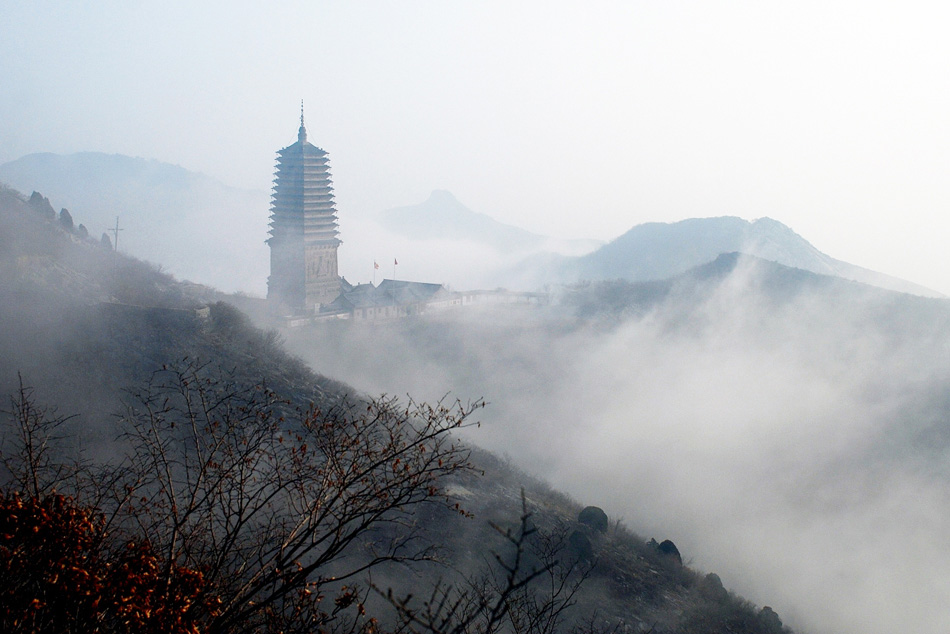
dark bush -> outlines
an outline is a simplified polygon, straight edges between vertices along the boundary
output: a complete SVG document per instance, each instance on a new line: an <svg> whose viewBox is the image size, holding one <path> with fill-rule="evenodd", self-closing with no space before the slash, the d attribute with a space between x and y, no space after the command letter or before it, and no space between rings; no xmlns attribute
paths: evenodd
<svg viewBox="0 0 950 634"><path fill-rule="evenodd" d="M589 537L583 531L579 531L572 532L568 539L568 543L571 551L575 554L578 559L591 559L593 556L593 548Z"/></svg>

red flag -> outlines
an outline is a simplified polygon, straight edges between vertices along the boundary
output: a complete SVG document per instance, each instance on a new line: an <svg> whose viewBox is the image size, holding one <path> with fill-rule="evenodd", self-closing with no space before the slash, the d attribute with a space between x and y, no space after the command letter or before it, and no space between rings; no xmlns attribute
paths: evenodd
<svg viewBox="0 0 950 634"><path fill-rule="evenodd" d="M397 265L398 265L398 261L394 258L394 266Z"/></svg>
<svg viewBox="0 0 950 634"><path fill-rule="evenodd" d="M374 269L378 270L379 268L378 262L374 261Z"/></svg>

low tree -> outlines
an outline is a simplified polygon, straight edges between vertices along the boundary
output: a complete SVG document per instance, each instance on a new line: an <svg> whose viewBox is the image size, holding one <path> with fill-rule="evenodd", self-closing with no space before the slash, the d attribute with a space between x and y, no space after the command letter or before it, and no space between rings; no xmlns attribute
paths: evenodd
<svg viewBox="0 0 950 634"><path fill-rule="evenodd" d="M120 422L129 457L119 465L65 469L46 449L37 460L34 446L46 421L25 389L14 400L14 412L34 412L34 416L9 416L14 426L34 431L14 433L16 458L5 458L9 480L37 500L53 490L65 490L92 502L102 512L99 534L109 552L120 553L125 542L143 543L155 557L157 580L167 599L177 571L190 570L201 574L201 599L195 602L201 632L368 631L376 624L363 614L362 592L356 584L368 570L385 562L416 562L432 556L432 545L419 540L413 512L421 504L439 503L463 512L441 492L440 483L445 476L471 469L467 450L453 436L483 403L426 405L386 398L364 401L342 401L327 409L296 410L263 385L246 386L229 375L192 361L159 370L145 386L129 394L128 407Z"/></svg>
<svg viewBox="0 0 950 634"><path fill-rule="evenodd" d="M3 468L0 482L6 490L19 492L32 499L42 499L57 488L64 489L68 485L75 489L74 479L80 470L78 457L68 458L57 451L63 438L63 427L70 417L59 416L56 411L44 408L37 404L33 388L24 384L22 376L18 374L18 388L16 393L10 397L10 410L0 410L6 417L5 428L0 436L0 464Z"/></svg>

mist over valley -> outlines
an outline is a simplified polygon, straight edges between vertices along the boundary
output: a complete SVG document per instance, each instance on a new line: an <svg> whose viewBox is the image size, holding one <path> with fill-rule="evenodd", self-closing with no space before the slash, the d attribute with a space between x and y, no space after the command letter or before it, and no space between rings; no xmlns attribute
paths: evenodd
<svg viewBox="0 0 950 634"><path fill-rule="evenodd" d="M452 261L467 273L456 279L515 288L545 289L542 305L469 305L400 319L363 322L333 320L279 329L287 349L323 376L367 394L387 394L435 403L444 397L488 401L480 428L464 431L465 437L583 502L597 505L638 534L673 537L689 566L720 574L726 587L775 610L796 630L853 632L940 631L946 619L935 610L950 589L950 551L940 538L950 527L948 402L950 303L928 289L831 259L778 221L713 218L635 227L609 244L560 245L565 253L540 255L552 241L470 212L447 192L436 192L426 203L354 220L353 251L368 257L372 240L403 240L399 275L453 275ZM121 353L142 326L88 306L62 322L22 284L26 261L11 250L19 286L8 306L3 387L11 393L19 370L62 407L103 418L122 405L117 392L171 358L218 356L207 345L183 339L142 358ZM99 267L54 283L55 293L75 293L79 303L116 301L143 306L197 307L223 299L245 307L268 329L274 325L254 294L229 297L211 288L221 276L237 282L229 260L259 268L261 258L244 249L258 223L233 222L236 239L200 233L205 217L182 212L175 222L154 222L148 239L163 270L195 272L189 278L209 284L184 290L170 276L145 263L123 292L107 285L111 257L101 250ZM140 159L79 155L37 158L0 167L0 174L45 170L76 212L101 205L90 226L104 225L115 205L150 223L184 199L211 210L230 190L204 184L200 176ZM48 374L63 358L82 359L95 350L120 363L114 370L95 369L80 381L73 365ZM180 234L195 238L173 259L162 248ZM119 243L131 253L137 228L129 219ZM308 380L293 363L287 389L299 390ZM260 341L244 352L257 360L277 340ZM79 164L104 176L66 178ZM245 217L259 194L240 195ZM103 429L86 438L105 442L110 434ZM6 230L27 240L31 228ZM277 356L271 371L290 360ZM110 189L116 199L98 197Z"/></svg>
<svg viewBox="0 0 950 634"><path fill-rule="evenodd" d="M946 423L950 307L946 300L915 297L791 268L733 253L668 281L657 283L586 283L562 289L551 307L496 307L426 315L408 323L341 324L287 331L288 345L317 369L367 390L436 398L448 392L463 398L483 397L491 404L473 440L512 459L578 499L595 500L642 535L675 526L675 541L694 566L718 572L727 584L757 602L770 601L788 621L809 631L939 631L946 617L936 609L950 582L950 550L942 546L948 523L948 433Z"/></svg>

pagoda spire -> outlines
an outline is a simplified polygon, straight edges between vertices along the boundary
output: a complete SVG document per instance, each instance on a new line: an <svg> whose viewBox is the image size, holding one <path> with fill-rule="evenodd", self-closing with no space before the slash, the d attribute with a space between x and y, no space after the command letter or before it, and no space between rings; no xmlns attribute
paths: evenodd
<svg viewBox="0 0 950 634"><path fill-rule="evenodd" d="M300 127L298 133L298 142L302 143L307 141L307 135L304 122L304 101L302 98L301 104Z"/></svg>

